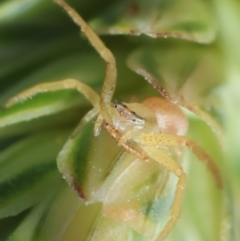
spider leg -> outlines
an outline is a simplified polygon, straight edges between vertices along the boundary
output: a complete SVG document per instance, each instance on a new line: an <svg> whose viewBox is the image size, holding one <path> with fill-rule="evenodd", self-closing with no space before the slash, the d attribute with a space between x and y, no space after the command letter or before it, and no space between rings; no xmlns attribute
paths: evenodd
<svg viewBox="0 0 240 241"><path fill-rule="evenodd" d="M138 135L138 133L142 133L141 132L135 131L129 131L127 132L123 135L122 135L118 141L118 145L122 146L123 144L127 143L127 141L131 139L134 140L134 137Z"/></svg>
<svg viewBox="0 0 240 241"><path fill-rule="evenodd" d="M186 137L173 135L169 134L142 134L142 135L138 137L138 142L141 144L146 144L150 146L165 146L182 147L186 147L192 151L198 158L200 160L204 162L212 173L215 179L216 183L219 188L222 188L223 185L221 176L218 168L210 156L194 141L193 140Z"/></svg>
<svg viewBox="0 0 240 241"><path fill-rule="evenodd" d="M122 143L121 145L124 150L138 158L142 160L146 160L148 158L146 154L141 150L136 148L131 145L126 141L127 142ZM122 136L116 129L106 122L104 122L104 126L111 136L119 143L120 139L121 141Z"/></svg>
<svg viewBox="0 0 240 241"><path fill-rule="evenodd" d="M150 74L146 71L142 69L140 69L136 72L141 75L168 101L181 106L185 108L194 113L203 119L212 129L215 133L218 138L219 142L223 145L223 134L222 129L218 122L213 119L208 113L200 109L199 106L186 103L186 102L183 98L179 99L180 98L174 98L167 92L165 88L163 88L155 78Z"/></svg>
<svg viewBox="0 0 240 241"><path fill-rule="evenodd" d="M129 144L128 140L133 139L136 134L138 135L138 134L142 133L141 131L129 132L122 136L117 130L108 123L105 120L104 125L104 126L109 133L124 150L131 154L139 159L143 160L147 160L148 158L147 154L142 150L133 146L134 145ZM158 190L156 191L155 198L157 199L160 195L161 194L163 189L164 189L168 179L169 173L166 169L163 174L164 175L159 186L158 185Z"/></svg>
<svg viewBox="0 0 240 241"><path fill-rule="evenodd" d="M40 84L30 88L20 93L8 100L7 104L6 102L6 107L9 107L15 104L23 101L33 97L35 95L39 93L49 92L54 91L68 89L75 89L83 95L84 95L87 100L93 105L95 109L99 111L100 110L99 103L99 97L98 95L92 88L85 84L77 80L73 79L66 79L60 81L45 83Z"/></svg>
<svg viewBox="0 0 240 241"><path fill-rule="evenodd" d="M108 110L113 94L115 90L117 73L115 58L111 52L104 44L101 40L95 33L92 29L82 18L78 13L65 2L62 0L53 0L58 4L64 9L67 13L81 29L85 34L89 41L95 49L105 61L107 63L106 70L106 75L104 80L102 89L100 97L100 107L101 111L95 124L94 131L95 136L99 135L101 126L107 114Z"/></svg>
<svg viewBox="0 0 240 241"><path fill-rule="evenodd" d="M170 218L160 234L156 240L156 241L160 241L163 240L172 229L178 219L180 215L183 198L186 185L186 175L181 166L174 160L169 156L160 150L153 146L144 146L146 147L142 147L149 157L156 161L166 168L166 169L175 174L178 178L178 180L173 201ZM145 145L148 145L147 141L146 141Z"/></svg>

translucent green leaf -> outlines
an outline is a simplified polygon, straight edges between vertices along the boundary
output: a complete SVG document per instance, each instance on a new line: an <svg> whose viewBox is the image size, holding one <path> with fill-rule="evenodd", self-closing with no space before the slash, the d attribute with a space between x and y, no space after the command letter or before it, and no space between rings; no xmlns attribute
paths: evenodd
<svg viewBox="0 0 240 241"><path fill-rule="evenodd" d="M144 236L133 230L127 226L114 220L110 219L106 217L102 217L100 218L99 218L96 226L93 231L94 231L91 235L90 241L106 240L106 241L110 240L119 241L125 240L132 241L147 241L147 240ZM77 241L76 237L75 237L71 240L75 241L76 240ZM61 241L66 241L70 239L64 239ZM87 239L83 239L82 241L86 240Z"/></svg>
<svg viewBox="0 0 240 241"><path fill-rule="evenodd" d="M10 237L8 241L46 241L59 240L63 241L68 240L75 241L73 240L83 241L87 239L92 240L117 240L121 241L124 238L128 238L128 240L135 240L135 238L142 238L136 240L145 240L145 239L125 225L100 215L101 209L101 203L92 204L87 206L86 207L73 191L61 183L59 185L61 190L43 201L30 212L23 222Z"/></svg>
<svg viewBox="0 0 240 241"><path fill-rule="evenodd" d="M30 137L16 143L1 152L0 163L0 217L4 217L18 214L20 212L25 209L30 207L40 201L44 196L49 194L61 178L57 171L56 164L56 157L67 136L70 133L67 131L60 131L62 132L45 133Z"/></svg>
<svg viewBox="0 0 240 241"><path fill-rule="evenodd" d="M170 37L184 39L202 43L207 43L211 42L215 39L217 31L214 15L214 11L212 10L211 5L199 0L195 0L190 2L186 0L181 2L173 0L168 0L160 1L152 0L147 2L143 0L139 1L122 1L108 10L104 16L94 21L93 24L96 28L111 34L127 34L134 35L145 34L152 37L163 37L165 38Z"/></svg>
<svg viewBox="0 0 240 241"><path fill-rule="evenodd" d="M93 121L81 125L68 141L58 157L58 165L65 178L87 205L82 204L77 211L66 214L63 210L69 209L64 206L71 202L71 210L77 201L68 200L72 195L65 193L67 189L57 197L47 215L46 221L41 224L42 230L39 237L44 237L44 240L49 240L56 235L62 235L61 240L102 240L109 240L105 237L112 237L113 231L115 233L114 240L120 240L127 237L131 240L146 240L155 237L162 228L168 218L176 183L176 177L167 178L161 175L162 169L155 161L146 162L135 159L127 153L123 154L116 149L118 156L113 152L115 143L109 139L107 147L108 151L101 144L111 137L103 131L99 137L92 137ZM197 234L200 240L219 240L220 235L218 231L230 222L228 208L221 193L216 187L212 177L204 165L191 157L190 161L194 164L188 180L196 180L193 182L189 181L181 217L176 227L171 233L168 240L173 240L182 237L185 241ZM216 141L214 147L203 141L199 141L217 160L221 160L219 151L216 151L218 145ZM156 191L164 180L168 180L168 184L160 193L159 199L155 200ZM214 136L208 127L204 135L208 137L209 142L213 143ZM105 160L102 153L106 153L113 158ZM204 223L202 219L208 214L208 221ZM195 125L202 130L207 127ZM190 158L185 156L183 163ZM199 192L196 192L196 184L198 188ZM187 231L192 226L191 232ZM103 204L97 204L100 200ZM90 226L94 221L94 227ZM94 203L89 206L89 202ZM228 229L226 238L229 234Z"/></svg>
<svg viewBox="0 0 240 241"><path fill-rule="evenodd" d="M80 197L87 202L100 201L105 197L101 194L100 190L102 187L102 185L108 174L112 165L115 161L119 154L120 150L111 138L110 135L103 130L99 137L93 137L93 128L95 122L91 121L85 124L83 121L77 132L77 134L73 134L71 138L67 142L60 153L57 160L58 166L64 177L71 187L73 187ZM102 143L108 143L108 145L102 145Z"/></svg>
<svg viewBox="0 0 240 241"><path fill-rule="evenodd" d="M150 238L152 238L156 236L160 227L164 226L166 220L169 216L169 212L172 201L174 185L176 178L172 180L169 179L168 183L165 187L166 181L168 178L160 165L153 160L147 162L137 159L133 156L127 153L122 153L110 136L104 129L98 137L93 137L93 130L94 122L91 121L86 124L83 120L81 125L64 146L58 157L58 166L64 177L72 188L78 193L79 197L83 199L86 204L101 201L103 204L102 215L117 221ZM151 215L156 212L160 212L161 209L161 215ZM157 191L159 199L154 201ZM109 143L104 146L103 143Z"/></svg>

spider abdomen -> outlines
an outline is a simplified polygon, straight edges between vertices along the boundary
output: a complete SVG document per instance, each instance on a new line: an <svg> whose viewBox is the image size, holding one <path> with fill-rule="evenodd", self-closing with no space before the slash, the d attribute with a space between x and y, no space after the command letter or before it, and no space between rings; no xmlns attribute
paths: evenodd
<svg viewBox="0 0 240 241"><path fill-rule="evenodd" d="M162 98L158 97L152 97L145 99L142 103L143 105L147 107L152 111L153 111L155 115L161 132L164 133L180 135L184 135L187 131L188 127L188 121L186 117L180 108L176 105Z"/></svg>

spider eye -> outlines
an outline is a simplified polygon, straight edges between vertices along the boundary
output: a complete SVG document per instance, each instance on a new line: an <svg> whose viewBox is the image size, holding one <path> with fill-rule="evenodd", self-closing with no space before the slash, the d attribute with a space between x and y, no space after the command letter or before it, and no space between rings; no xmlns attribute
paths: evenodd
<svg viewBox="0 0 240 241"><path fill-rule="evenodd" d="M117 108L117 104L115 104L114 107Z"/></svg>
<svg viewBox="0 0 240 241"><path fill-rule="evenodd" d="M136 122L136 119L132 119L133 122Z"/></svg>

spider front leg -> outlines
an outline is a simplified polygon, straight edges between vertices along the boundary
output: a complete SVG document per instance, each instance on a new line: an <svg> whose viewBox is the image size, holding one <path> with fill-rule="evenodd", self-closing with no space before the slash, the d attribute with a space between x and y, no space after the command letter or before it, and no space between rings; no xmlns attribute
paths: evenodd
<svg viewBox="0 0 240 241"><path fill-rule="evenodd" d="M152 146L165 146L182 147L186 147L190 149L198 158L206 164L208 168L212 173L218 187L222 188L223 184L221 175L218 168L210 156L194 141L193 140L186 137L169 134L143 134L138 137L138 142L141 144Z"/></svg>
<svg viewBox="0 0 240 241"><path fill-rule="evenodd" d="M171 210L171 215L169 220L158 237L157 237L156 241L160 241L164 239L172 229L178 219L180 215L182 204L185 189L186 185L186 175L181 166L174 160L169 156L160 150L156 147L150 146L144 146L143 149L145 151L149 158L151 158L159 163L168 170L173 173L178 177L178 180L176 188L173 202ZM147 145L147 141L145 144Z"/></svg>
<svg viewBox="0 0 240 241"><path fill-rule="evenodd" d="M137 149L131 145L126 141L127 142L123 141L125 142L121 144L121 145L123 149L134 156L139 159L144 160L148 159L148 156L142 150L138 149ZM122 138L122 135L112 126L109 123L105 122L104 121L104 126L109 133L116 141L118 143L118 145Z"/></svg>
<svg viewBox="0 0 240 241"><path fill-rule="evenodd" d="M134 131L129 131L127 132L123 135L121 137L118 141L118 145L121 146L125 144L125 142L126 144L128 140L133 140L141 134L142 134L142 131L140 130L134 130L136 131L132 130Z"/></svg>
<svg viewBox="0 0 240 241"><path fill-rule="evenodd" d="M116 65L114 56L92 29L82 18L78 13L65 2L62 0L53 0L62 7L78 26L79 26L86 36L91 44L104 60L107 64L106 69L106 75L104 80L100 97L100 112L94 127L94 134L95 136L99 135L101 126L103 122L103 120L108 118L108 111L110 107L111 100L115 90L117 73Z"/></svg>
<svg viewBox="0 0 240 241"><path fill-rule="evenodd" d="M98 111L100 110L99 103L99 99L100 99L98 95L92 88L85 84L77 80L73 79L66 79L64 80L46 83L43 83L32 87L20 93L8 100L7 104L6 102L6 107L9 107L15 104L26 100L29 98L31 98L35 95L39 93L51 92L54 91L68 89L75 89L80 93L92 104L94 108Z"/></svg>

